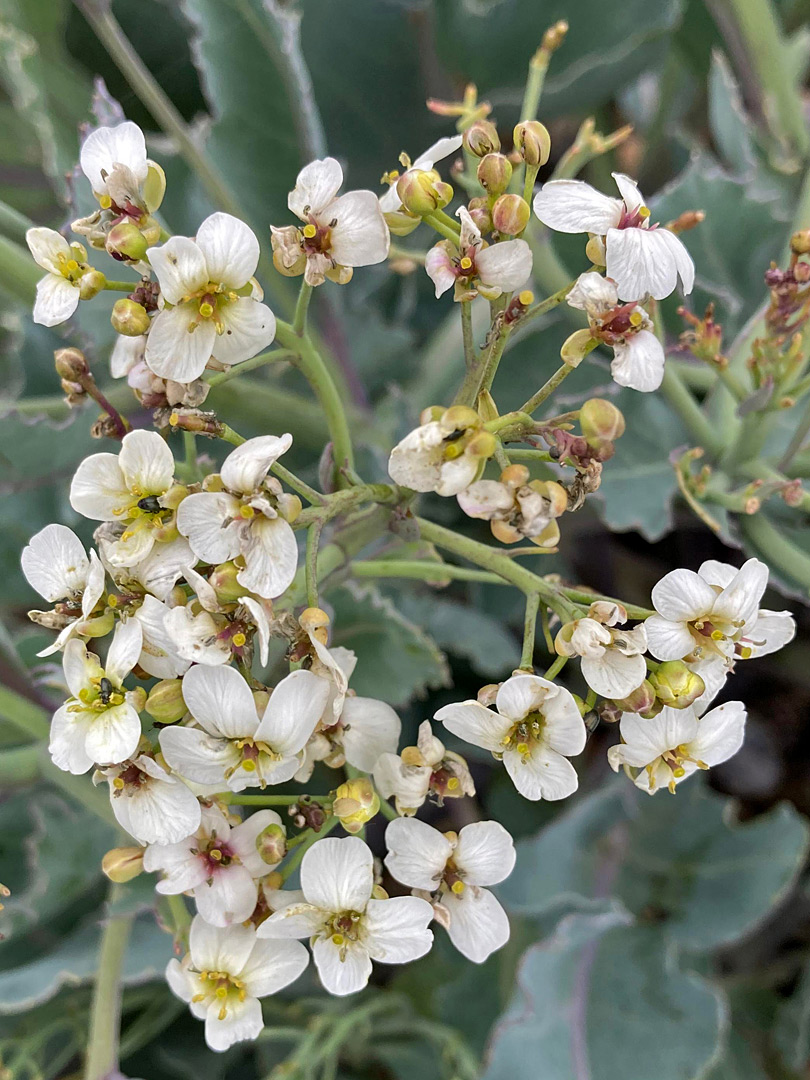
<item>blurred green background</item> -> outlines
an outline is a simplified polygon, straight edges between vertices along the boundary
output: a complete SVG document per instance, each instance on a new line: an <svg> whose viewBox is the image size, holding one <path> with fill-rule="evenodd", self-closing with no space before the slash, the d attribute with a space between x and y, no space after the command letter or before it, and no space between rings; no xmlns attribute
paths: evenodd
<svg viewBox="0 0 810 1080"><path fill-rule="evenodd" d="M805 94L810 6L805 0L410 0L116 0L111 10L146 68L140 82L120 72L104 39L106 5L91 0L0 0L0 666L5 684L46 711L59 696L59 668L34 656L51 637L24 618L37 599L19 573L19 553L32 532L57 519L90 536L67 503L67 485L79 459L102 446L88 435L94 411L68 413L53 368L53 349L67 343L84 348L100 385L108 384L110 299L82 305L72 325L47 331L30 323L30 297L39 273L20 247L28 221L60 228L90 208L88 187L75 169L81 127L128 118L140 124L169 181L162 213L172 232L190 234L211 209L236 207L269 250L268 225L287 223L286 195L303 163L328 151L343 162L349 187L373 187L406 149L413 158L453 124L425 109L426 98L457 99L473 80L507 140L518 114L529 60L548 26L565 17L571 30L552 62L539 112L552 134L552 166L589 116L604 134L630 123L634 133L617 151L589 163L581 176L610 191L612 168L635 174L662 222L692 208L706 211L707 221L685 238L698 266L693 312L712 299L730 343L766 299L762 273L786 248L810 157ZM216 1056L205 1048L201 1029L161 981L172 948L148 878L135 880L111 903L99 859L116 841L103 792L59 778L11 722L0 723L0 878L12 891L0 919L0 1059L3 1079L79 1077L101 924L112 913L136 918L126 962L122 1070L145 1080L441 1078L576 1080L799 1080L810 1064L810 891L806 860L810 803L810 638L797 580L760 549L793 602L802 632L794 646L735 675L732 694L750 705L747 745L731 762L669 797L650 800L612 779L603 754L616 732L598 731L581 762L581 793L561 807L525 803L484 756L472 759L484 815L497 817L521 840L518 868L500 892L514 921L511 944L479 969L455 955L440 930L433 954L405 970L378 969L378 986L347 1002L323 997L311 973L266 1007L267 1033L257 1044ZM439 706L504 677L518 661L522 603L510 590L458 583L442 590L335 579L326 597L336 613L334 642L357 650L356 691L387 698L402 714L408 735ZM460 336L451 303L435 302L425 274L394 274L385 266L359 271L349 287L319 289L313 314L340 370L365 477L383 478L387 451L428 404L447 400L461 369ZM706 557L742 560L734 518L721 516L723 543L678 501L669 454L690 439L659 395L617 394L629 426L588 509L564 522L561 550L541 567L645 605L653 582L674 566L696 567ZM243 434L292 431L292 468L314 481L326 431L311 394L296 372L280 364L216 388L207 403ZM556 368L570 313L548 316L507 355L494 389L502 411L515 406ZM550 257L536 262L538 296L552 291L585 265L579 239L560 238ZM566 382L563 402L610 391L607 366L597 359ZM454 502L429 496L422 511L486 540L485 528L459 521ZM266 267L260 274L271 307L288 316L294 290ZM430 818L443 828L458 828L470 809L452 804ZM805 519L794 512L790 537L810 551ZM672 338L680 329L673 300L665 314ZM130 392L118 385L115 399L134 416ZM709 401L716 424L723 423L723 401ZM188 165L202 155L204 176Z"/></svg>

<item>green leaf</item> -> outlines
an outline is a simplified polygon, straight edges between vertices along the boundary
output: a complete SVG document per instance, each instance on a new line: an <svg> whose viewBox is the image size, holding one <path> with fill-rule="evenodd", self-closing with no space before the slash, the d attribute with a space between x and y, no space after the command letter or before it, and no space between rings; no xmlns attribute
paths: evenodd
<svg viewBox="0 0 810 1080"><path fill-rule="evenodd" d="M657 919L668 938L693 949L707 949L738 939L764 918L793 882L808 849L808 824L786 803L744 825L729 822L729 801L711 793L697 777L681 787L673 798L665 792L650 797L622 779L578 803L531 840L519 842L517 868L499 890L507 907L522 914L541 914L564 904L588 911L611 896L641 920Z"/></svg>
<svg viewBox="0 0 810 1080"><path fill-rule="evenodd" d="M542 1080L606 1080L653 1075L660 1080L696 1080L717 1053L724 1007L717 994L697 977L678 971L674 956L657 927L625 925L627 919L617 912L591 916L573 915L564 920L552 938L531 947L522 959L517 978L517 988L509 1008L494 1029L483 1080L535 1080L538 1062L542 1062Z"/></svg>
<svg viewBox="0 0 810 1080"><path fill-rule="evenodd" d="M450 677L446 659L430 636L403 616L387 598L373 585L350 583L328 594L335 611L333 643L354 650L359 661L350 683L359 695L381 699L394 706L404 706L414 697L426 697L428 690L450 685Z"/></svg>

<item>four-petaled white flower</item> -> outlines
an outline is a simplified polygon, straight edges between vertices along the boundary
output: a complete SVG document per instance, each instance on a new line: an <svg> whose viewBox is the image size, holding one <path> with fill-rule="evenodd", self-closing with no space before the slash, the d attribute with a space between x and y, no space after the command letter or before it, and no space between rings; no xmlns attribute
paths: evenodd
<svg viewBox="0 0 810 1080"><path fill-rule="evenodd" d="M139 219L145 210L153 211L160 205L165 181L155 185L155 194L161 196L153 200L145 200L143 189L151 168L162 177L162 170L147 157L145 138L141 129L130 120L111 127L101 127L90 132L82 144L80 155L80 166L102 208L111 210L125 218Z"/></svg>
<svg viewBox="0 0 810 1080"><path fill-rule="evenodd" d="M491 301L506 292L510 292L525 284L532 272L532 254L528 244L523 239L513 239L489 245L484 244L481 232L465 207L460 207L457 213L461 220L461 232L458 245L449 240L441 240L428 251L425 261L425 269L434 284L437 298L453 286L455 288L454 299L458 301L469 300L479 293Z"/></svg>
<svg viewBox="0 0 810 1080"><path fill-rule="evenodd" d="M429 171L433 169L435 164L455 153L461 148L463 138L460 134L441 138L433 144L412 163L406 154L401 155L400 161L405 167L405 175L412 171ZM389 188L379 199L380 206L384 213L396 213L401 209L402 205L397 189L397 182L400 178L399 172L389 173L387 178L392 181Z"/></svg>
<svg viewBox="0 0 810 1080"><path fill-rule="evenodd" d="M664 375L665 359L664 349L654 332L652 320L636 302L621 303L615 282L595 272L589 272L580 276L567 297L567 303L574 308L585 311L592 334L596 339L612 348L614 355L611 365L611 373L617 384L643 392L655 391L660 385Z"/></svg>
<svg viewBox="0 0 810 1080"><path fill-rule="evenodd" d="M700 718L693 707L677 710L666 706L654 717L645 719L634 713L623 713L620 724L621 744L608 749L608 760L615 772L623 765L640 770L634 779L635 785L653 795L659 788L668 788L674 795L676 785L699 769L705 769L729 760L743 744L746 711L742 702L733 701L716 707Z"/></svg>
<svg viewBox="0 0 810 1080"><path fill-rule="evenodd" d="M141 754L131 760L103 770L102 774L109 783L111 804L116 818L120 825L141 844L172 845L192 835L200 825L201 811L198 799L178 777L172 775L151 756Z"/></svg>
<svg viewBox="0 0 810 1080"><path fill-rule="evenodd" d="M59 768L77 775L87 772L94 764L114 764L128 760L135 752L141 736L141 722L131 696L123 687L123 681L138 660L142 644L142 629L138 620L130 619L117 625L103 668L96 655L88 653L84 643L75 638L66 643L63 659L64 678L72 696L54 715L51 725L49 749L54 762Z"/></svg>
<svg viewBox="0 0 810 1080"><path fill-rule="evenodd" d="M493 437L482 429L477 415L469 410L452 407L435 418L428 418L434 410L425 410L422 415L423 422L404 437L394 448L389 456L388 471L395 483L422 492L434 491L444 497L457 495L472 484L483 470L484 464L495 448Z"/></svg>
<svg viewBox="0 0 810 1080"><path fill-rule="evenodd" d="M187 1002L194 1017L205 1021L205 1040L211 1050L224 1051L237 1042L256 1039L264 1027L260 998L276 993L296 980L308 964L308 952L299 942L291 941L259 940L253 928L237 925L221 928L210 925L198 915L192 921L189 938L189 952L182 962L172 958L166 969L166 978L171 989L180 999Z"/></svg>
<svg viewBox="0 0 810 1080"><path fill-rule="evenodd" d="M388 229L377 196L369 190L353 191L337 196L343 181L343 169L333 157L308 163L298 175L295 187L288 195L288 207L304 224L303 228L289 227L271 228L275 257L291 272L304 272L305 281L312 286L321 285L326 277L344 284L350 279L353 268L380 263L387 258L390 240Z"/></svg>
<svg viewBox="0 0 810 1080"><path fill-rule="evenodd" d="M86 253L80 244L70 245L61 234L49 228L38 227L27 230L26 242L37 265L48 272L37 284L36 297L32 316L35 323L49 327L61 324L74 314L81 298L81 277L91 269L86 262Z"/></svg>
<svg viewBox="0 0 810 1080"><path fill-rule="evenodd" d="M795 621L788 611L777 612L758 608L768 582L768 567L758 559L749 559L741 569L713 560L704 561L697 573L686 569L677 569L664 576L652 589L652 601L657 614L649 617L645 624L650 652L660 660L686 659L729 668L737 661L766 655L778 650L792 640L796 631Z"/></svg>
<svg viewBox="0 0 810 1080"><path fill-rule="evenodd" d="M564 233L589 233L604 238L607 276L616 282L619 297L625 301L642 300L647 294L659 300L673 293L679 278L686 294L691 292L694 282L694 264L681 240L672 231L657 225L650 226L650 212L636 184L624 174L613 173L621 198L617 199L603 194L582 181L568 179L548 181L536 195L533 204L535 215L548 227Z"/></svg>
<svg viewBox="0 0 810 1080"><path fill-rule="evenodd" d="M495 701L497 713L474 700L443 706L434 717L457 736L502 758L507 771L521 794L529 800L558 800L571 795L578 787L577 773L568 758L582 752L586 742L586 729L578 707L570 692L539 676L517 673L499 687Z"/></svg>
<svg viewBox="0 0 810 1080"><path fill-rule="evenodd" d="M81 632L83 625L89 620L104 592L105 578L104 568L95 551L91 550L88 558L81 540L68 528L60 524L50 524L31 537L21 556L22 570L28 582L45 599L56 606L53 612L28 612L33 621L59 628L59 633L54 643L37 654L42 657L50 655L62 649L70 638Z"/></svg>
<svg viewBox="0 0 810 1080"><path fill-rule="evenodd" d="M246 921L253 913L258 899L260 880L274 869L274 865L265 861L257 848L257 842L262 832L270 826L277 826L284 831L280 816L272 810L260 810L243 822L233 825L217 806L203 807L201 822L195 834L189 835L180 842L149 846L144 854L143 868L149 872L160 871L164 875L155 888L161 894L176 895L192 891L199 915L212 925L223 926Z"/></svg>
<svg viewBox="0 0 810 1080"><path fill-rule="evenodd" d="M372 968L372 960L392 964L406 963L425 955L432 945L433 936L428 927L434 913L428 901L416 897L374 898L373 854L365 842L355 836L341 839L326 838L315 843L304 855L300 871L301 887L305 900L277 911L257 928L259 937L309 938L315 962L323 985L330 993L341 996L356 992L366 987Z"/></svg>
<svg viewBox="0 0 810 1080"><path fill-rule="evenodd" d="M121 530L106 539L103 555L113 567L133 567L147 559L156 541L176 540L177 532L173 523L174 511L166 505L166 496L174 484L174 458L168 446L158 432L138 430L125 435L118 455L107 453L92 454L81 462L71 482L70 499L72 508L87 518L117 524Z"/></svg>
<svg viewBox="0 0 810 1080"><path fill-rule="evenodd" d="M430 721L425 720L419 726L416 746L405 747L400 754L389 752L380 754L373 768L374 784L381 797L387 799L393 796L398 814L405 816L414 815L432 792L440 804L444 799L475 795L475 787L467 764L461 756L446 749L443 743L432 733Z"/></svg>
<svg viewBox="0 0 810 1080"><path fill-rule="evenodd" d="M261 719L248 684L235 668L194 666L184 675L182 687L184 701L199 727L174 726L162 729L159 738L163 755L172 769L195 783L226 787L238 792L247 787L281 783L291 779L301 764L301 753L323 712L329 690L326 681L303 669L295 671L280 681L273 691Z"/></svg>
<svg viewBox="0 0 810 1080"><path fill-rule="evenodd" d="M512 838L504 827L495 821L480 821L465 826L458 832L442 833L416 818L401 818L389 823L384 837L388 851L384 863L396 881L431 896L436 920L446 927L452 943L468 959L479 964L508 941L510 930L507 915L494 895L486 887L502 882L513 870L516 856Z"/></svg>
<svg viewBox="0 0 810 1080"><path fill-rule="evenodd" d="M212 356L222 364L236 365L254 356L274 340L276 325L272 311L261 302L261 290L253 280L260 254L259 242L249 226L229 214L214 213L202 222L195 238L173 236L162 246L149 248L147 254L160 284L163 307L154 318L147 338L145 356L147 364L159 376L187 384L201 375Z"/></svg>
<svg viewBox="0 0 810 1080"><path fill-rule="evenodd" d="M300 508L297 498L283 492L279 483L267 475L270 468L292 443L292 435L286 434L280 437L262 436L248 440L229 454L220 470L221 490L209 490L188 495L179 506L177 521L178 529L188 540L196 556L205 562L221 563L241 556L246 566L238 572L237 580L246 590L268 599L280 596L291 584L297 568L298 550L294 532L285 516Z"/></svg>
<svg viewBox="0 0 810 1080"><path fill-rule="evenodd" d="M647 641L644 623L630 630L616 629L617 624L626 622L626 612L616 604L598 602L590 607L588 616L564 625L555 639L555 649L560 656L580 656L582 674L587 684L598 694L608 698L620 699L628 696L641 685L646 676L647 668L644 656L647 646Z"/></svg>

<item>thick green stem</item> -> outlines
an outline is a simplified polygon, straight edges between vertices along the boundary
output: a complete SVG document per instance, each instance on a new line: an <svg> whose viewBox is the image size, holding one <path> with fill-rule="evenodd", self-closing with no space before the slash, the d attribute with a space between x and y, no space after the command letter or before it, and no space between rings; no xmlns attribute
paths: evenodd
<svg viewBox="0 0 810 1080"><path fill-rule="evenodd" d="M21 246L25 244L27 231L36 224L14 208L4 202L0 201L0 234Z"/></svg>
<svg viewBox="0 0 810 1080"><path fill-rule="evenodd" d="M699 406L684 383L680 374L667 363L661 387L662 392L679 416L690 433L711 456L718 457L723 451L723 441Z"/></svg>
<svg viewBox="0 0 810 1080"><path fill-rule="evenodd" d="M397 488L384 484L368 484L345 489L324 498L322 505L311 507L301 513L294 523L297 528L308 527L316 522L323 524L340 514L366 503L392 504L400 500L401 496Z"/></svg>
<svg viewBox="0 0 810 1080"><path fill-rule="evenodd" d="M481 570L446 563L432 562L424 560L392 560L374 559L367 561L358 561L350 563L350 570L353 576L365 578L406 578L432 582L445 582L450 579L500 585L509 584L496 574Z"/></svg>
<svg viewBox="0 0 810 1080"><path fill-rule="evenodd" d="M782 534L778 530L763 513L738 518L738 525L745 539L750 542L767 561L801 584L806 591L810 592L810 556Z"/></svg>
<svg viewBox="0 0 810 1080"><path fill-rule="evenodd" d="M460 308L463 346L464 350L465 368L468 372L474 367L476 360L476 352L473 335L471 301L461 301Z"/></svg>
<svg viewBox="0 0 810 1080"><path fill-rule="evenodd" d="M530 415L539 408L573 370L575 370L578 364L563 363L538 391L522 405L520 411ZM586 352L592 351L599 344L594 340Z"/></svg>
<svg viewBox="0 0 810 1080"><path fill-rule="evenodd" d="M305 576L307 603L308 607L317 608L319 604L319 599L317 573L317 562L320 537L323 526L323 520L316 520L307 528L305 563Z"/></svg>
<svg viewBox="0 0 810 1080"><path fill-rule="evenodd" d="M130 293L136 289L139 283L138 281L133 281L129 282L125 281L112 281L108 279L105 280L104 289L110 291L116 291Z"/></svg>
<svg viewBox="0 0 810 1080"><path fill-rule="evenodd" d="M535 647L536 626L539 608L540 598L539 593L528 593L526 599L523 642L520 664L521 669L533 671L533 662Z"/></svg>
<svg viewBox="0 0 810 1080"><path fill-rule="evenodd" d="M301 285L295 309L292 327L293 332L299 337L303 336L306 328L309 305L314 290L312 286L302 279Z"/></svg>
<svg viewBox="0 0 810 1080"><path fill-rule="evenodd" d="M203 376L203 381L207 382L211 387L215 387L263 366L280 361L289 361L294 359L298 353L288 349L275 349L256 356L225 371L208 373Z"/></svg>
<svg viewBox="0 0 810 1080"><path fill-rule="evenodd" d="M85 1070L85 1080L108 1080L118 1069L118 1047L120 1028L121 996L121 977L125 955L135 915L123 915L110 918L104 927L90 1018L90 1025ZM111 901L118 895L120 887L113 886L111 890Z"/></svg>
<svg viewBox="0 0 810 1080"><path fill-rule="evenodd" d="M453 244L458 245L460 234L459 228L454 221L441 211L436 211L425 216L421 219L443 237L451 241Z"/></svg>
<svg viewBox="0 0 810 1080"><path fill-rule="evenodd" d="M803 447L806 439L810 433L810 400L805 406L805 411L786 449L779 462L778 469L785 470Z"/></svg>
<svg viewBox="0 0 810 1080"><path fill-rule="evenodd" d="M31 306L35 300L37 282L45 276L45 272L36 265L27 249L0 235L0 286L27 306Z"/></svg>

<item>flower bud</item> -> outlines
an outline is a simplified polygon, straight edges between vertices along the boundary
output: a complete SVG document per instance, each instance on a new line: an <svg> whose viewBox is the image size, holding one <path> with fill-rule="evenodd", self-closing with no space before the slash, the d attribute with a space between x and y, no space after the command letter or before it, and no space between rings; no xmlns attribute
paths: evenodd
<svg viewBox="0 0 810 1080"><path fill-rule="evenodd" d="M473 436L467 444L466 451L470 456L485 459L490 458L496 451L498 444L498 440L492 433L482 430Z"/></svg>
<svg viewBox="0 0 810 1080"><path fill-rule="evenodd" d="M164 679L155 684L150 691L146 699L145 710L156 722L163 724L172 724L182 719L188 711L182 695L182 681L178 679Z"/></svg>
<svg viewBox="0 0 810 1080"><path fill-rule="evenodd" d="M241 596L245 595L246 588L237 581L238 567L231 561L219 564L214 568L209 577L209 583L215 591L218 599L222 605L238 601Z"/></svg>
<svg viewBox="0 0 810 1080"><path fill-rule="evenodd" d="M319 608L313 607L305 608L301 613L298 620L301 627L307 634L316 634L320 641L321 631L324 636L324 644L326 639L326 634L331 621L329 616L326 612Z"/></svg>
<svg viewBox="0 0 810 1080"><path fill-rule="evenodd" d="M380 799L368 777L359 777L348 781L338 787L332 809L334 814L339 818L343 827L347 832L356 833L379 812Z"/></svg>
<svg viewBox="0 0 810 1080"><path fill-rule="evenodd" d="M589 399L581 407L579 420L582 433L589 445L598 446L608 442L612 442L622 436L625 430L625 422L622 412L609 401L602 399Z"/></svg>
<svg viewBox="0 0 810 1080"><path fill-rule="evenodd" d="M515 127L513 133L513 144L515 149L526 164L532 166L542 166L548 161L550 154L550 136L545 126L537 120L529 120L518 123Z"/></svg>
<svg viewBox="0 0 810 1080"><path fill-rule="evenodd" d="M493 227L491 214L489 206L489 200L485 197L477 197L470 200L468 208L471 217L482 234L490 232Z"/></svg>
<svg viewBox="0 0 810 1080"><path fill-rule="evenodd" d="M147 176L142 186L142 193L145 205L150 213L154 213L160 206L164 198L166 187L166 179L164 171L160 165L150 160Z"/></svg>
<svg viewBox="0 0 810 1080"><path fill-rule="evenodd" d="M479 182L489 195L496 196L505 191L509 184L512 174L512 166L507 157L499 153L490 153L483 158L478 166L477 175Z"/></svg>
<svg viewBox="0 0 810 1080"><path fill-rule="evenodd" d="M116 332L124 336L137 337L147 333L150 325L150 318L144 306L128 298L121 298L114 304L111 315L111 323Z"/></svg>
<svg viewBox="0 0 810 1080"><path fill-rule="evenodd" d="M112 849L103 856L101 865L103 873L113 882L119 884L127 883L141 874L143 870L143 860L144 848L135 846Z"/></svg>
<svg viewBox="0 0 810 1080"><path fill-rule="evenodd" d="M489 154L499 152L501 144L495 125L490 121L483 119L475 122L463 134L463 144L466 150L477 157L482 158Z"/></svg>
<svg viewBox="0 0 810 1080"><path fill-rule="evenodd" d="M623 712L642 713L648 712L655 705L656 696L655 689L647 678L643 683L627 697L615 700L614 704Z"/></svg>
<svg viewBox="0 0 810 1080"><path fill-rule="evenodd" d="M427 215L448 205L454 195L452 186L442 181L436 171L410 169L397 182L397 192L405 209L419 216Z"/></svg>
<svg viewBox="0 0 810 1080"><path fill-rule="evenodd" d="M148 245L146 240L138 227L133 222L121 222L112 228L108 234L106 242L106 250L112 257L124 260L139 261L144 258Z"/></svg>
<svg viewBox="0 0 810 1080"><path fill-rule="evenodd" d="M514 236L523 232L529 222L531 214L531 209L529 205L519 194L503 194L497 199L492 208L491 213L492 224L494 229L501 233Z"/></svg>
<svg viewBox="0 0 810 1080"><path fill-rule="evenodd" d="M604 241L600 236L591 236L587 242L585 251L586 255L595 266L606 266L606 251Z"/></svg>
<svg viewBox="0 0 810 1080"><path fill-rule="evenodd" d="M397 211L389 211L384 214L385 220L390 232L396 236L403 237L409 235L420 225L420 218L411 214L404 209Z"/></svg>
<svg viewBox="0 0 810 1080"><path fill-rule="evenodd" d="M76 348L71 347L55 350L54 354L55 368L58 375L63 379L76 382L90 374L89 366L83 352Z"/></svg>
<svg viewBox="0 0 810 1080"><path fill-rule="evenodd" d="M799 255L805 255L810 254L810 229L805 229L797 232L792 235L790 241L790 248L793 253Z"/></svg>
<svg viewBox="0 0 810 1080"><path fill-rule="evenodd" d="M584 328L576 331L567 338L560 351L561 358L564 362L572 367L577 367L584 357L591 349L593 340L590 330Z"/></svg>
<svg viewBox="0 0 810 1080"><path fill-rule="evenodd" d="M103 290L106 284L106 276L100 271L92 269L81 276L79 280L80 300L91 300Z"/></svg>
<svg viewBox="0 0 810 1080"><path fill-rule="evenodd" d="M259 833L255 842L257 851L262 860L271 867L279 864L285 856L287 848L285 830L280 824L272 823Z"/></svg>
<svg viewBox="0 0 810 1080"><path fill-rule="evenodd" d="M686 708L694 703L705 691L705 684L702 678L688 667L683 660L675 660L662 663L655 672L651 672L648 677L658 699L666 706L678 709Z"/></svg>
<svg viewBox="0 0 810 1080"><path fill-rule="evenodd" d="M475 410L467 406L456 405L444 410L440 419L442 427L448 434L457 431L480 426L480 417Z"/></svg>

